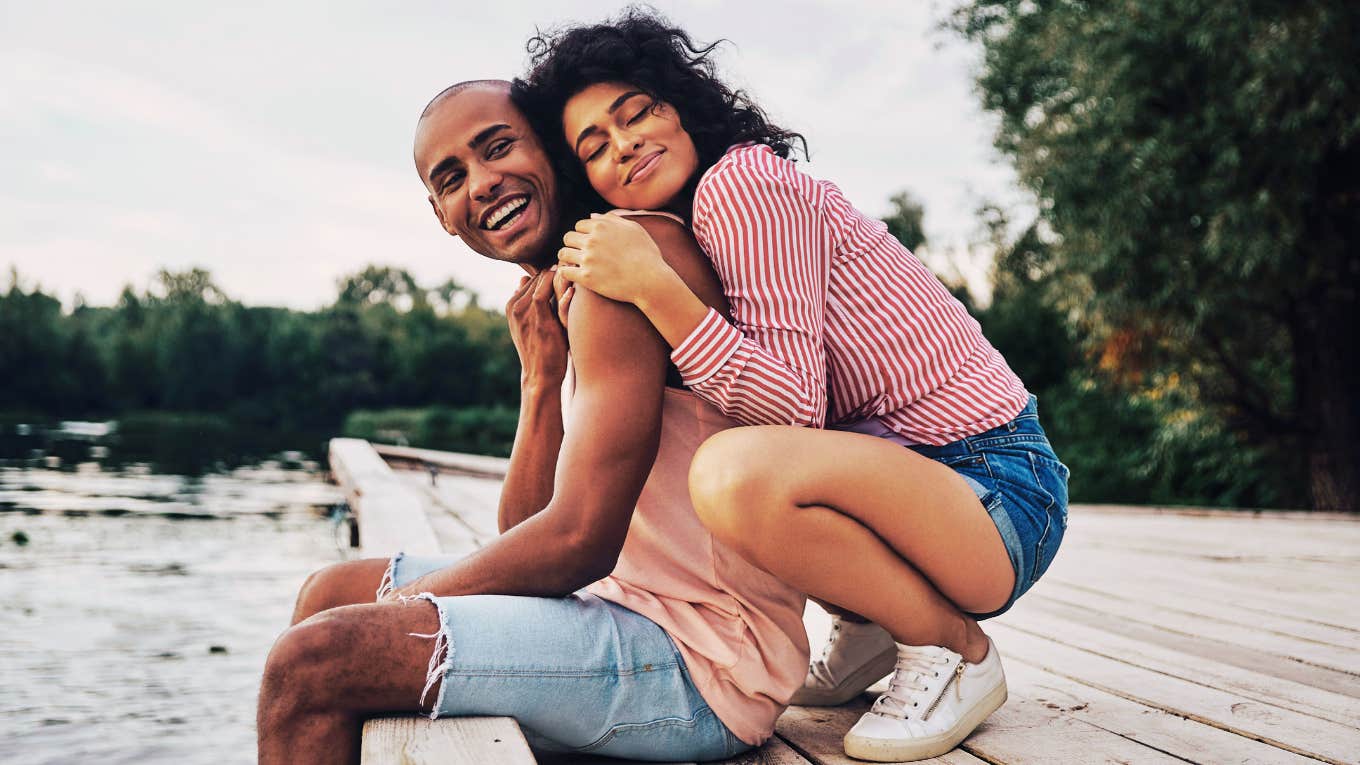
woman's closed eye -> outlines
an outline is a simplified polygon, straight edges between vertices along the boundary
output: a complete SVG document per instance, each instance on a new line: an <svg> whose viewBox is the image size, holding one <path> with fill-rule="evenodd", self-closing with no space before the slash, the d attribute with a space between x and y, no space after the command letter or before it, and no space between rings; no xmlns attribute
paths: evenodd
<svg viewBox="0 0 1360 765"><path fill-rule="evenodd" d="M654 101L647 104L639 111L629 119L628 119L626 124L632 125L640 121L651 112L657 105L655 101Z"/></svg>

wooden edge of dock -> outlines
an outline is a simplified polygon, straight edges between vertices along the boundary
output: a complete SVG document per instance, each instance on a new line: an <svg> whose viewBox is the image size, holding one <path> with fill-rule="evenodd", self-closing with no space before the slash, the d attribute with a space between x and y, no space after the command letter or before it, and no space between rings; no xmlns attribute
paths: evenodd
<svg viewBox="0 0 1360 765"><path fill-rule="evenodd" d="M439 545L424 510L425 499L397 476L374 446L360 439L339 438L330 440L328 450L331 470L357 516L361 554L365 557L388 557L400 552L416 555L439 554ZM422 715L377 717L367 721L362 730L361 761L365 765L418 765L422 763L505 763L509 765L533 765L536 761L515 719L507 717L469 717L429 719Z"/></svg>

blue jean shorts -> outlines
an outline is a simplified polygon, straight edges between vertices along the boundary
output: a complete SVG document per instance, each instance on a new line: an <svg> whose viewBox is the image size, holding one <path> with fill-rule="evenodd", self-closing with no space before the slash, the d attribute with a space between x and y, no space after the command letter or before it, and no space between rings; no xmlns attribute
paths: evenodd
<svg viewBox="0 0 1360 765"><path fill-rule="evenodd" d="M438 609L441 632L411 639L434 638L428 692L438 686L432 717L486 715L515 717L531 746L541 751L576 752L639 760L669 761L726 759L752 748L730 732L696 690L681 656L668 634L651 620L611 602L582 591L565 598L482 595L442 597L421 595ZM402 587L419 577L458 561L458 557L416 557L397 555L390 567L391 587Z"/></svg>
<svg viewBox="0 0 1360 765"><path fill-rule="evenodd" d="M919 454L953 468L973 490L999 530L1016 575L1014 587L1008 600L999 610L986 614L971 614L977 620L997 616L1010 609L1017 599L1035 584L1053 561L1067 526L1068 482L1070 471L1056 456L1039 421L1036 398L1031 395L1027 405L1008 423L942 446L914 444L892 431L876 418L842 426L836 428L896 440Z"/></svg>

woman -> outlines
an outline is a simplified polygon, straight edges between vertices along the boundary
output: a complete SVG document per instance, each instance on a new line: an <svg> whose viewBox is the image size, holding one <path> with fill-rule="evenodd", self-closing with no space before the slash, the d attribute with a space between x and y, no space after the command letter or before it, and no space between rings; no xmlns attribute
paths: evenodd
<svg viewBox="0 0 1360 765"><path fill-rule="evenodd" d="M691 469L690 488L697 511L716 536L765 570L816 598L861 615L884 628L895 644L896 667L888 690L844 738L848 755L883 761L927 758L950 750L1006 699L999 656L977 621L1004 612L1048 568L1066 525L1066 468L1057 460L1038 422L1035 402L958 301L878 223L853 208L834 185L804 176L788 158L799 135L771 125L757 107L716 79L707 49L652 16L633 11L613 23L571 29L537 40L532 70L516 89L566 173L582 176L609 207L665 211L685 217L722 280L734 324L702 304L666 266L638 224L618 215L592 216L566 235L558 263L562 278L639 308L673 348L672 359L691 390L750 427L719 433L702 446ZM802 695L846 698L873 682L879 632L840 620L828 654L811 668Z"/></svg>

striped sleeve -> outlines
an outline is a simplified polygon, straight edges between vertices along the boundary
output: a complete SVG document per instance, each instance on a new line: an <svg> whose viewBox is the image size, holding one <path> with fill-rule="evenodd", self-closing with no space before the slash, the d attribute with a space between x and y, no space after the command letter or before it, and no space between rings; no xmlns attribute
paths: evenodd
<svg viewBox="0 0 1360 765"><path fill-rule="evenodd" d="M774 164L786 161L765 153L751 161L726 161L704 178L694 204L694 231L699 242L712 261L729 298L733 325L712 310L695 330L673 350L672 358L689 388L741 423L823 426L827 409L824 317L830 262L826 231L820 210L797 187L791 171Z"/></svg>

